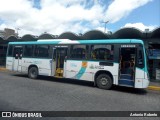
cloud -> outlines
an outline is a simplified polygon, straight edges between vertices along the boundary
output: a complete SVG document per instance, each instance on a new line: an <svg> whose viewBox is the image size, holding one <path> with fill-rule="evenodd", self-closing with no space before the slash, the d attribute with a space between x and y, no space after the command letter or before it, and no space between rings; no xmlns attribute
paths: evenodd
<svg viewBox="0 0 160 120"><path fill-rule="evenodd" d="M118 21L124 17L130 14L133 10L146 4L151 1L153 0L124 0L126 1L122 0L114 0L109 6L107 10L106 11L106 16L105 20L108 21L109 19L110 23L114 23Z"/></svg>
<svg viewBox="0 0 160 120"><path fill-rule="evenodd" d="M147 26L142 23L129 23L125 24L122 28L127 27L134 27L142 31L145 31L145 29L149 29L151 31L157 27L159 26L155 25L151 25Z"/></svg>
<svg viewBox="0 0 160 120"><path fill-rule="evenodd" d="M6 22L2 24L0 24L0 28L6 27L15 28L13 29L18 28L22 29L19 32L21 36L25 34L32 33L38 35L44 32L48 32L54 34L59 34L65 31L80 32L84 32L84 30L89 30L88 25L92 27L97 27L100 23L96 21L102 20L103 16L104 7L94 0L92 0L89 2L82 0L40 0L40 2L38 5L38 8L34 7L37 6L33 1L34 0L4 0L0 0L0 19L1 19ZM80 21L84 21L89 24L83 24L85 23Z"/></svg>
<svg viewBox="0 0 160 120"><path fill-rule="evenodd" d="M33 2L36 0L0 0L0 18L1 22L0 25L0 29L2 29L6 27L14 29L16 28L20 28L19 32L20 36L27 34L39 35L45 32L47 32L55 35L58 34L58 35L66 31L69 31L77 33L83 33L89 30L96 29L102 30L103 32L103 26L104 16L108 16L106 18L112 23L118 21L122 18L129 14L131 11L147 3L152 0L115 0L109 4L108 9L106 9L107 4L103 4L107 2L100 0L89 0L89 2L84 0L39 0L39 2Z"/></svg>

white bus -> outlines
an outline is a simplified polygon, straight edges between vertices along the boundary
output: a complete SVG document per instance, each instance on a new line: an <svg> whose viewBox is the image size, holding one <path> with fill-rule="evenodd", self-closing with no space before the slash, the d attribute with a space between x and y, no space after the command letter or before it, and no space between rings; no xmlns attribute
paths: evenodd
<svg viewBox="0 0 160 120"><path fill-rule="evenodd" d="M149 84L149 80L147 66L144 44L142 40L132 39L117 39L95 40L80 40L58 39L51 40L42 40L27 42L9 42L8 47L6 63L6 67L8 70L15 71L27 74L30 78L35 79L40 75L57 77L66 78L70 78L76 80L80 80L93 81L96 86L103 89L110 89L114 85L124 86L136 88L147 88Z"/></svg>

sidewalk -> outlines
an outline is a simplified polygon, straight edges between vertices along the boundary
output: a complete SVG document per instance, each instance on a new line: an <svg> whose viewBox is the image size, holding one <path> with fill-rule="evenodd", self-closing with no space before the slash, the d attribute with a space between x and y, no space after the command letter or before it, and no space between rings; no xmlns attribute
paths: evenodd
<svg viewBox="0 0 160 120"><path fill-rule="evenodd" d="M160 92L160 80L151 80L149 85L148 89L153 90L159 90Z"/></svg>
<svg viewBox="0 0 160 120"><path fill-rule="evenodd" d="M0 66L0 71L8 71L4 66Z"/></svg>
<svg viewBox="0 0 160 120"><path fill-rule="evenodd" d="M149 85L147 89L152 90L160 91L160 80L151 80ZM9 70L5 70L7 69L3 66L0 66L0 71L7 71Z"/></svg>

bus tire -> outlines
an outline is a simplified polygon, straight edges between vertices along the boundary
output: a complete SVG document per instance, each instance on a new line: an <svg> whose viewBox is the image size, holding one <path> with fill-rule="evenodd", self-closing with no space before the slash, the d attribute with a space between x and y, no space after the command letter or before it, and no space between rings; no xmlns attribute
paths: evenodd
<svg viewBox="0 0 160 120"><path fill-rule="evenodd" d="M110 76L106 74L100 74L96 79L96 83L99 88L104 89L111 89L113 82Z"/></svg>
<svg viewBox="0 0 160 120"><path fill-rule="evenodd" d="M36 67L31 67L28 72L28 74L29 78L34 79L36 79L38 76L38 68Z"/></svg>

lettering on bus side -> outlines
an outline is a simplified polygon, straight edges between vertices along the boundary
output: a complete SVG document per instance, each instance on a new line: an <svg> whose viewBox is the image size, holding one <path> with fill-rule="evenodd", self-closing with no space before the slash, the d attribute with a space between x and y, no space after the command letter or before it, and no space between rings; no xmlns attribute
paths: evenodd
<svg viewBox="0 0 160 120"><path fill-rule="evenodd" d="M92 64L88 67L91 69L104 69L104 66L98 65L94 65Z"/></svg>
<svg viewBox="0 0 160 120"><path fill-rule="evenodd" d="M14 62L11 60L7 60L7 62Z"/></svg>
<svg viewBox="0 0 160 120"><path fill-rule="evenodd" d="M135 48L137 46L135 45L121 45L122 48Z"/></svg>

